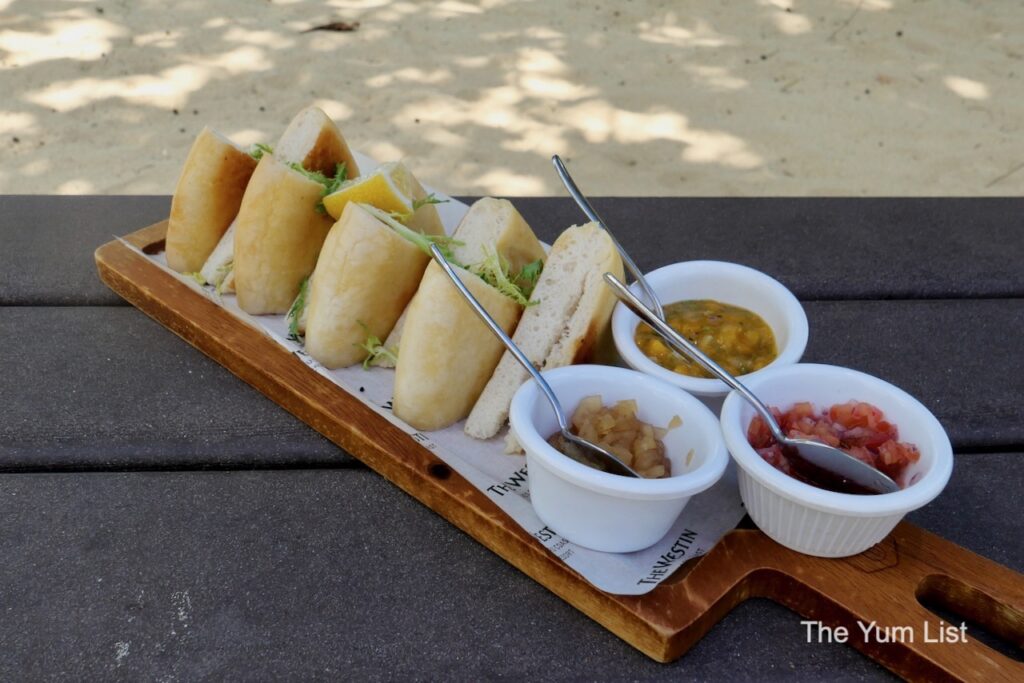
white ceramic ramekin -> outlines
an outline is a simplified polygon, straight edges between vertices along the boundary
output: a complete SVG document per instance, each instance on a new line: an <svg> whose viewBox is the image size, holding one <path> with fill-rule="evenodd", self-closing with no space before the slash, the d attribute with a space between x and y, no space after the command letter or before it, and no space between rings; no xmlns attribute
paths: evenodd
<svg viewBox="0 0 1024 683"><path fill-rule="evenodd" d="M550 383L569 419L583 397L599 395L606 406L625 399L636 399L639 419L658 427L666 427L676 415L682 419L682 425L669 431L663 440L672 466L672 476L661 479L637 479L602 472L578 463L550 446L545 440L559 429L550 404L532 379L521 385L510 406L510 424L513 433L526 452L532 505L542 521L559 534L581 546L605 552L630 552L650 547L666 534L691 497L718 482L729 460L715 415L697 399L658 379L628 369L598 365L576 365L543 372L544 378ZM692 459L687 466L687 455L692 449Z"/></svg>
<svg viewBox="0 0 1024 683"><path fill-rule="evenodd" d="M777 358L764 368L742 377L754 377L770 368L794 364L799 361L806 347L808 336L808 324L806 314L795 296L778 281L756 270L737 264L715 261L688 261L665 266L644 276L664 305L685 300L710 299L742 307L758 314L772 328L779 353ZM729 393L729 388L718 379L689 377L662 367L647 357L634 342L634 335L640 319L621 303L617 303L612 318L612 331L617 352L631 368L658 377L702 398L719 399ZM630 289L643 299L642 291L635 282ZM715 402L711 402L713 409L720 406Z"/></svg>
<svg viewBox="0 0 1024 683"><path fill-rule="evenodd" d="M898 430L900 440L918 446L921 459L907 469L906 481L911 483L901 491L880 495L858 495L830 492L801 482L772 467L747 443L747 429L754 416L754 410L734 391L727 396L720 417L725 442L739 466L739 490L750 517L766 534L783 545L803 553L825 557L842 557L859 553L884 539L905 514L928 503L943 490L952 472L953 457L950 442L940 423L921 403L902 390L882 380L854 370L829 365L799 364L767 370L744 379L744 383L767 404L785 411L797 402L810 401L818 411L853 399L875 405Z"/></svg>

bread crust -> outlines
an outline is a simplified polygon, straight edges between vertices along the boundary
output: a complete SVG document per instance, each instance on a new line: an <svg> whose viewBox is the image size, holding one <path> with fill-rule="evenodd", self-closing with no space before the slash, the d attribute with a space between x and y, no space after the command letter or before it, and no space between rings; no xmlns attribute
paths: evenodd
<svg viewBox="0 0 1024 683"><path fill-rule="evenodd" d="M471 266L482 261L486 258L485 249L495 252L508 261L512 272L519 271L527 264L545 258L545 250L531 228L509 200L484 197L473 203L455 230L453 237L464 242L451 248L457 262ZM404 314L384 343L389 348L400 347L404 326ZM384 367L394 367L390 361L383 359L377 364ZM493 221L492 226L497 229L487 229L486 221Z"/></svg>
<svg viewBox="0 0 1024 683"><path fill-rule="evenodd" d="M486 258L485 250L495 252L509 262L511 272L520 270L527 264L545 258L545 250L529 225L509 200L490 197L483 197L472 204L453 234L456 239L462 239L466 244L452 248L457 260L468 265L479 263ZM483 239L472 239L467 234L478 216L483 220L493 220L497 230L480 236Z"/></svg>
<svg viewBox="0 0 1024 683"><path fill-rule="evenodd" d="M424 234L440 236L445 235L445 229L435 205L428 203L416 210L407 222L408 226ZM412 199L417 200L425 199L428 195L422 185L411 171L403 164L401 164L407 174L409 184L412 189Z"/></svg>
<svg viewBox="0 0 1024 683"><path fill-rule="evenodd" d="M544 369L549 369L591 361L609 327L611 315L617 299L611 289L605 283L603 277L605 273L613 273L620 281L624 279L624 268L621 258L609 239L609 248L604 259L587 274L581 299L573 316L568 322L566 330L545 360ZM601 234L606 235L602 229Z"/></svg>
<svg viewBox="0 0 1024 683"><path fill-rule="evenodd" d="M603 273L611 272L621 279L623 275L622 261L613 243L605 231L592 223L568 229L555 241L533 298L540 304L527 309L513 338L525 355L540 369L551 369L567 365L591 361L607 328L616 299L603 280ZM528 374L507 351L503 356L470 414L465 426L466 433L474 438L487 439L496 435L506 423L510 401L518 387L528 379Z"/></svg>
<svg viewBox="0 0 1024 683"><path fill-rule="evenodd" d="M259 163L249 183L236 220L234 248L234 279L238 305L246 312L252 314L283 314L288 310L297 295L302 282L312 271L324 241L332 223L329 217L315 210L321 196L322 185L307 178L270 154L266 154Z"/></svg>
<svg viewBox="0 0 1024 683"><path fill-rule="evenodd" d="M308 170L319 172L333 178L338 163L345 163L348 178L358 177L360 169L344 137L334 121L319 107L309 106L295 115L279 139L276 149L279 157L288 162L298 162ZM305 147L300 158L291 158L299 155L291 153L293 147ZM301 145L306 140L312 140L312 144Z"/></svg>
<svg viewBox="0 0 1024 683"><path fill-rule="evenodd" d="M331 369L349 366L362 361L368 353L360 347L370 334L384 340L415 293L429 258L424 252L355 203L349 203L327 237L316 265L316 276L311 283L307 312L305 348L312 357Z"/></svg>
<svg viewBox="0 0 1024 683"><path fill-rule="evenodd" d="M247 185L258 163L251 156L206 126L194 141L179 177L172 201L166 241L166 256L169 267L179 272L195 272L201 269L237 214Z"/></svg>
<svg viewBox="0 0 1024 683"><path fill-rule="evenodd" d="M428 431L440 429L466 417L500 359L504 346L483 323L436 263L430 263L408 310L395 376L393 406L394 414L417 429ZM475 275L457 267L460 278L470 291L507 333L512 334L523 308Z"/></svg>

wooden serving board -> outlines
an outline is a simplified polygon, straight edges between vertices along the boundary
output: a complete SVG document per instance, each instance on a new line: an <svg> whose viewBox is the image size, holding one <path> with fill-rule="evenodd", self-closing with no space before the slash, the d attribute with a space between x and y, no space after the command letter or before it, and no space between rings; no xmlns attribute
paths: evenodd
<svg viewBox="0 0 1024 683"><path fill-rule="evenodd" d="M859 556L837 560L809 557L784 548L757 530L739 529L730 532L703 557L690 562L654 590L644 596L616 596L599 591L560 561L478 490L429 451L363 403L311 369L282 346L229 313L118 240L100 246L95 255L100 278L117 293L513 565L636 648L657 661L668 662L680 657L734 607L750 597L770 598L808 619L848 629L850 644L898 674L911 679L1024 681L1024 665L968 636L967 643L925 642L925 623L934 639L947 624L920 603L925 600L979 625L1019 648L1024 648L1024 576L907 523L901 523L885 541ZM150 254L162 250L167 221L127 235L125 241ZM915 638L865 639L857 622L885 627L913 627Z"/></svg>

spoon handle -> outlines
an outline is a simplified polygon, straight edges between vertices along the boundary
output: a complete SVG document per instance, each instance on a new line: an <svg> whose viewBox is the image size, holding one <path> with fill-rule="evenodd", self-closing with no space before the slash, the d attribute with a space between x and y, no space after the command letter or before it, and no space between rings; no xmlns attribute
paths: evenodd
<svg viewBox="0 0 1024 683"><path fill-rule="evenodd" d="M561 406L553 390L532 363L472 294L465 285L436 245L431 245L430 249L434 259L480 318L500 340L517 361L530 373L550 403L555 412L561 432L568 432L568 422Z"/></svg>
<svg viewBox="0 0 1024 683"><path fill-rule="evenodd" d="M624 249L587 199L578 188L559 156L553 154L552 162L563 184L569 193L589 219L599 225L609 236L620 255L628 271L640 285L656 316L661 320L665 319L663 308L657 296L646 280L642 272Z"/></svg>
<svg viewBox="0 0 1024 683"><path fill-rule="evenodd" d="M689 356L709 372L717 377L745 398L765 421L779 443L785 442L787 438L782 432L770 410L743 384L676 331L664 321L658 318L653 311L646 306L620 281L612 273L605 273L604 279L620 301L651 327L676 350Z"/></svg>

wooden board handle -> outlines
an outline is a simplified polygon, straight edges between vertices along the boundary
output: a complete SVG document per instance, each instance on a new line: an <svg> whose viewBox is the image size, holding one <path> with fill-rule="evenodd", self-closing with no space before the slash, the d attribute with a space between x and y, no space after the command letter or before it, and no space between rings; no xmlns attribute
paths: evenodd
<svg viewBox="0 0 1024 683"><path fill-rule="evenodd" d="M657 601L686 605L694 619L669 638L665 661L678 657L736 605L750 597L764 597L783 604L807 619L832 627L841 626L848 630L848 643L899 674L911 679L1010 681L1024 680L1024 665L992 649L966 633L966 642L952 642L961 632L922 605L920 600L929 600L972 622L1019 648L1024 644L1024 581L1018 573L907 523L901 523L882 543L857 556L840 559L815 558L784 548L757 530L737 530L724 537L681 581L673 582ZM801 625L799 637L818 638L817 628Z"/></svg>

